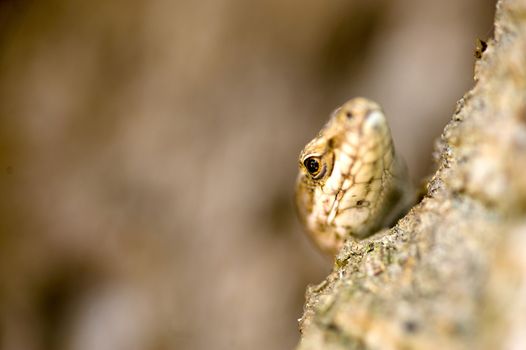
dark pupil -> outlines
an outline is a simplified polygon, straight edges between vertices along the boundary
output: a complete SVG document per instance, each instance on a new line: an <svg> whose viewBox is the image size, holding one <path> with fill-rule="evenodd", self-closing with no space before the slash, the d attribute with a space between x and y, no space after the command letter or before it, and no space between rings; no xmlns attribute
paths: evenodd
<svg viewBox="0 0 526 350"><path fill-rule="evenodd" d="M319 169L319 163L316 159L312 158L308 158L305 162L305 165L308 171L312 174L316 173Z"/></svg>

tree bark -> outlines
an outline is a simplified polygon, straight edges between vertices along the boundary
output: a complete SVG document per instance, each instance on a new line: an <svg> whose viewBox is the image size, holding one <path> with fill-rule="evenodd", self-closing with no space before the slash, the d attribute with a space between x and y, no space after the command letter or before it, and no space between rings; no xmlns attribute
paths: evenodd
<svg viewBox="0 0 526 350"><path fill-rule="evenodd" d="M349 240L336 257L333 271L320 285L308 287L303 317L300 321L301 341L297 349L463 349L526 348L526 245L526 0L500 0L497 5L494 35L483 52L478 51L474 72L475 86L458 101L455 113L445 128L436 148L437 171L428 182L426 195L396 226L360 241Z"/></svg>

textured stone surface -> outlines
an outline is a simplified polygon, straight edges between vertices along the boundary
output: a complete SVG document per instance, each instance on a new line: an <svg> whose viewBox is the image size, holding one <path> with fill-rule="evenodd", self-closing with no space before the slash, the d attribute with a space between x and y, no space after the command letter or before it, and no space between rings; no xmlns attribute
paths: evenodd
<svg viewBox="0 0 526 350"><path fill-rule="evenodd" d="M323 283L308 288L304 314L300 322L302 336L299 349L401 349L526 348L526 341L521 331L526 328L526 201L526 54L526 0L503 0L498 3L495 24L495 34L475 66L475 86L459 102L452 119L444 129L436 154L438 169L427 185L427 195L393 228L379 233L363 241L348 241L337 256L333 271Z"/></svg>

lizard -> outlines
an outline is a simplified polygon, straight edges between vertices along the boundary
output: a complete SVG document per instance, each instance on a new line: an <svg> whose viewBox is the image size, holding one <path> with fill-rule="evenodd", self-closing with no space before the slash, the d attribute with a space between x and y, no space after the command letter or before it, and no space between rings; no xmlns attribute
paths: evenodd
<svg viewBox="0 0 526 350"><path fill-rule="evenodd" d="M299 172L296 183L296 206L300 219L309 235L321 250L329 254L335 254L342 246L346 239L362 239L385 227L391 225L414 203L415 191L407 172L407 168L401 157L396 154L389 126L383 111L377 103L364 98L355 98L348 101L334 111L329 120L314 139L305 146L299 155Z"/></svg>

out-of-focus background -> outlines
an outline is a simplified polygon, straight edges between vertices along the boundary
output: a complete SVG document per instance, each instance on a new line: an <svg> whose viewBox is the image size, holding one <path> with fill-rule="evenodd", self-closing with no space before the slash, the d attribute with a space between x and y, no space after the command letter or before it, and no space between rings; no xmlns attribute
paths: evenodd
<svg viewBox="0 0 526 350"><path fill-rule="evenodd" d="M432 147L462 94L472 86L475 39L491 36L495 1L463 0L260 1L226 0L178 1L152 0L113 1L3 0L0 9L0 348L17 350L78 349L292 349L298 340L297 319L301 314L306 284L320 282L331 267L331 260L322 256L301 232L292 204L298 152L326 121L331 111L350 97L360 95L375 99L385 107L399 152L405 156L416 184L432 170Z"/></svg>

